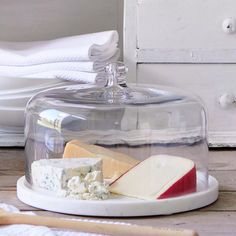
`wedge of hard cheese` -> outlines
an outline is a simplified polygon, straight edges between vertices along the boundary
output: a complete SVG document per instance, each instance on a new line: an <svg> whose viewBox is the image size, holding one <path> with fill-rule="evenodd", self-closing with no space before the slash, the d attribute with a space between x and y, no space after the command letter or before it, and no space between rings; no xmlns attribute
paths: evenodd
<svg viewBox="0 0 236 236"><path fill-rule="evenodd" d="M180 157L167 155L155 155L157 156L152 156L145 160L141 162L126 173L113 182L110 186L110 192L137 198L150 200L166 198L178 196L184 194L190 193L196 191L196 170L194 162L188 159Z"/></svg>
<svg viewBox="0 0 236 236"><path fill-rule="evenodd" d="M95 145L86 144L77 140L73 140L69 142L66 145L63 156L65 158L95 158L97 157L102 158L103 164L103 172L104 178L108 178L110 179L115 177L113 176L119 176L126 172L131 168L139 163L140 162L131 157L127 155L117 152L112 151L108 149Z"/></svg>

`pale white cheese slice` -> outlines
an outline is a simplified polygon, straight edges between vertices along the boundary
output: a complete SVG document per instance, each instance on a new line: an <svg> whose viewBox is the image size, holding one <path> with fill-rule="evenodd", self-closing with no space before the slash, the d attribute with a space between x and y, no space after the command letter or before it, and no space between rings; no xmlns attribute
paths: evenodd
<svg viewBox="0 0 236 236"><path fill-rule="evenodd" d="M196 170L194 162L188 159L180 157L168 155L155 155L157 156L152 156L141 162L112 183L109 190L114 193L133 197L143 199L152 200L164 198L173 197L192 192L196 191Z"/></svg>

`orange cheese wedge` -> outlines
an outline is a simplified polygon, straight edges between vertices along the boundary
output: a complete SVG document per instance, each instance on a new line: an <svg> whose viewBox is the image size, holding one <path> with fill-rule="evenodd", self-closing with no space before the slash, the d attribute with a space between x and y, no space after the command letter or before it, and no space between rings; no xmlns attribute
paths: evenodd
<svg viewBox="0 0 236 236"><path fill-rule="evenodd" d="M63 156L65 158L98 158L96 157L102 158L103 164L103 174L104 178L108 178L109 179L114 178L114 176L118 177L126 172L131 168L139 163L139 161L125 154L109 150L109 149L96 145L87 144L79 141L80 140L73 140L69 142L66 145Z"/></svg>

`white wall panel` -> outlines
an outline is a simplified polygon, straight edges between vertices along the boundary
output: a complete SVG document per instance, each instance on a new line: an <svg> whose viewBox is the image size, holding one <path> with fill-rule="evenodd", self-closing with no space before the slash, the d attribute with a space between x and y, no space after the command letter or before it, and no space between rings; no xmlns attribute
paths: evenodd
<svg viewBox="0 0 236 236"><path fill-rule="evenodd" d="M118 29L122 40L122 28L123 0L43 0L0 0L0 40L17 41L50 39L56 37L73 35L113 29Z"/></svg>

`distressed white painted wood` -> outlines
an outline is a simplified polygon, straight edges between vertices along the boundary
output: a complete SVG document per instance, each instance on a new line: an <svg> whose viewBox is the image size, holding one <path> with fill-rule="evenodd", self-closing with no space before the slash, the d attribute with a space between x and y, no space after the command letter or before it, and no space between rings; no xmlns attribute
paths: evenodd
<svg viewBox="0 0 236 236"><path fill-rule="evenodd" d="M140 63L235 63L236 61L236 49L135 49L137 50L137 62ZM236 48L236 44L235 47Z"/></svg>
<svg viewBox="0 0 236 236"><path fill-rule="evenodd" d="M137 24L136 20L137 20L136 16L137 10L136 12L137 7L136 0L125 0L124 5L124 27L123 31L124 37L124 62L127 66L129 70L128 75L128 81L131 82L135 82L136 80L136 75L137 67L136 69L137 53L136 47L137 45L137 39L136 26Z"/></svg>
<svg viewBox="0 0 236 236"><path fill-rule="evenodd" d="M213 131L209 133L208 138L209 142L209 146L212 147L236 147L236 132L225 132L223 129L222 131L216 132Z"/></svg>
<svg viewBox="0 0 236 236"><path fill-rule="evenodd" d="M220 103L220 97L225 94L229 94L236 97L236 85L235 81L236 71L236 65L232 64L227 64L223 65L219 64L138 64L138 83L153 83L168 86L173 86L198 95L200 96L207 108L208 112L208 124L210 143L214 143L214 136L218 146L221 143L228 144L224 141L225 137L231 146L236 142L236 123L235 119L236 115L236 105L232 102L231 106L229 105L224 108Z"/></svg>
<svg viewBox="0 0 236 236"><path fill-rule="evenodd" d="M201 0L197 1L193 0L184 0L180 2L173 0L126 0L124 17L125 21L124 28L125 35L124 40L125 46L125 58L128 63L132 62L171 63L232 63L236 62L236 29L230 34L224 31L224 21L230 18L235 19L234 29L236 27L236 10L235 12L236 2L233 0L207 0L209 1ZM132 63L130 67L134 67Z"/></svg>
<svg viewBox="0 0 236 236"><path fill-rule="evenodd" d="M141 83L151 83L171 86L175 86L199 95L204 101L209 112L209 146L236 146L236 123L233 118L236 117L236 107L230 105L227 109L223 109L219 101L221 94L228 94L236 97L236 16L236 2L233 0L197 0L185 0L181 1L169 0L126 0L125 7L129 6L125 12L125 19L124 23L125 27L125 44L130 46L125 47L124 58L128 59L127 65L132 68L129 73L129 81ZM135 47L135 53L132 51Z"/></svg>
<svg viewBox="0 0 236 236"><path fill-rule="evenodd" d="M24 138L24 134L0 134L0 147L20 147L24 146L25 142Z"/></svg>
<svg viewBox="0 0 236 236"><path fill-rule="evenodd" d="M225 19L230 18L228 17L236 18L236 13L235 9L236 5L235 0L183 0L179 1L173 0L140 0L137 4L138 8L137 11L138 21L137 28L138 48L146 49L149 48L174 49L213 49L231 49L236 47L236 34L228 34L222 29L222 25Z"/></svg>

